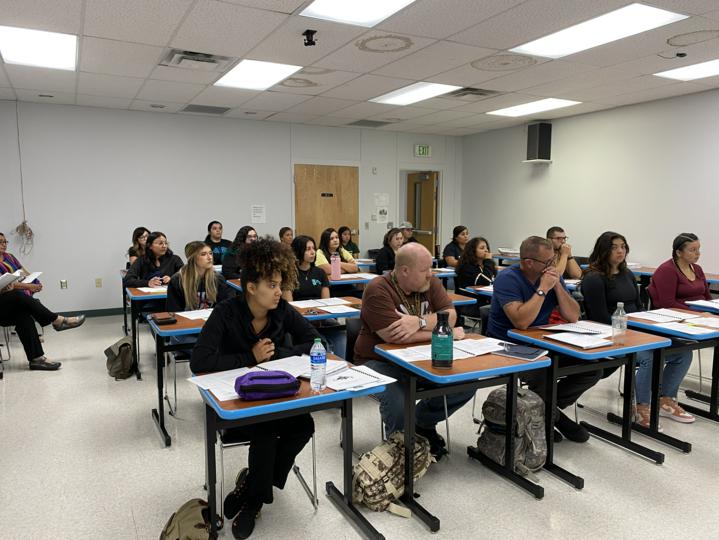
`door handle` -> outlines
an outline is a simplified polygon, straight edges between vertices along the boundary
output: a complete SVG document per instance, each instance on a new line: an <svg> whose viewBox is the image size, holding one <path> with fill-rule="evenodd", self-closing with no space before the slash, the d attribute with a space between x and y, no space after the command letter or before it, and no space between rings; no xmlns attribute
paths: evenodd
<svg viewBox="0 0 719 540"><path fill-rule="evenodd" d="M431 235L434 233L430 230L428 230L414 229L413 232L417 234L426 235Z"/></svg>

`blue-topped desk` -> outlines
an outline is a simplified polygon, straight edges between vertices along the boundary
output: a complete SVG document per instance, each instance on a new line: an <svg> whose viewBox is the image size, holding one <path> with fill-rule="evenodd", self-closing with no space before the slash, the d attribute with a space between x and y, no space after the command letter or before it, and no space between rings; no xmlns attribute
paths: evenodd
<svg viewBox="0 0 719 540"><path fill-rule="evenodd" d="M627 329L625 345L613 345L586 350L542 337L549 331L536 327L525 330L512 329L508 333L508 337L514 340L531 344L550 351L553 361L548 374L544 398L546 407L545 416L547 439L547 458L544 468L578 489L584 488L584 479L571 473L554 463L553 455L554 439L554 412L557 401L557 379L562 376L577 374L623 365L625 366L624 392L622 434L618 436L584 421L580 422L590 433L602 439L646 457L661 465L665 455L631 441L632 425L631 412L634 378L635 352L653 350L670 346L672 340ZM561 366L559 360L560 354L586 362Z"/></svg>
<svg viewBox="0 0 719 540"><path fill-rule="evenodd" d="M138 380L142 379L141 373L139 367L139 348L138 319L142 311L141 307L143 303L155 300L162 300L167 298L166 287L164 292L144 292L139 290L139 288L127 287L126 292L127 299L130 301L131 311L131 330L133 345L132 351L133 357L133 364L135 373Z"/></svg>
<svg viewBox="0 0 719 540"><path fill-rule="evenodd" d="M546 358L532 362L491 354L455 360L451 369L437 369L432 367L431 360L407 362L393 352L406 346L382 343L373 349L379 355L404 369L408 376L401 380L405 393L404 421L405 451L405 489L401 501L435 533L440 527L440 520L430 513L414 499L413 460L411 451L414 447L415 419L415 409L417 400L493 386L507 385L507 425L514 426L516 419L516 393L519 373L548 367L552 361ZM499 465L473 447L468 447L468 454L482 463L493 471L533 494L536 498L541 499L545 493L543 487L514 472L514 445L513 430L506 430L505 449L505 465ZM428 381L434 384L426 388L417 388L418 381ZM467 338L484 340L483 336L468 334Z"/></svg>

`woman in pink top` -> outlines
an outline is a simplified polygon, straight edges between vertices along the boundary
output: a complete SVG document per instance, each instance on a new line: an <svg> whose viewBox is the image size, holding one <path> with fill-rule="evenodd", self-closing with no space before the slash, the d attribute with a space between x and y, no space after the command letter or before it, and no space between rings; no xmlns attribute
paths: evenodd
<svg viewBox="0 0 719 540"><path fill-rule="evenodd" d="M674 239L672 249L672 259L664 262L656 270L653 275L648 289L654 308L688 308L686 301L701 300L711 300L709 289L703 270L697 263L700 256L700 243L698 237L692 233L682 233Z"/></svg>

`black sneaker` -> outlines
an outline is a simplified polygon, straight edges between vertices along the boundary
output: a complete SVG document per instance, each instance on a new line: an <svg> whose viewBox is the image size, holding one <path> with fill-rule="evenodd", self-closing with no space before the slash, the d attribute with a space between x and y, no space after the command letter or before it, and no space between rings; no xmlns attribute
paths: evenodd
<svg viewBox="0 0 719 540"><path fill-rule="evenodd" d="M553 434L554 443L558 443L562 441L564 438L560 432L555 428Z"/></svg>
<svg viewBox="0 0 719 540"><path fill-rule="evenodd" d="M567 439L576 442L583 443L589 440L589 433L587 429L579 424L573 421L562 412L560 410L554 427Z"/></svg>
<svg viewBox="0 0 719 540"><path fill-rule="evenodd" d="M440 461L442 457L448 453L446 449L446 443L442 436L438 434L435 428L427 429L416 425L415 430L416 434L426 438L430 444L430 453L435 457L436 461Z"/></svg>
<svg viewBox="0 0 719 540"><path fill-rule="evenodd" d="M55 371L61 367L61 362L53 362L49 360L43 356L29 361L29 370Z"/></svg>
<svg viewBox="0 0 719 540"><path fill-rule="evenodd" d="M252 501L245 501L240 509L238 514L232 523L232 533L234 538L242 540L251 536L255 526L255 521L258 516L263 505L264 504Z"/></svg>
<svg viewBox="0 0 719 540"><path fill-rule="evenodd" d="M246 486L245 482L248 474L248 468L242 468L238 474L235 487L225 498L224 503L224 514L227 519L231 519L235 517L240 510L245 498Z"/></svg>

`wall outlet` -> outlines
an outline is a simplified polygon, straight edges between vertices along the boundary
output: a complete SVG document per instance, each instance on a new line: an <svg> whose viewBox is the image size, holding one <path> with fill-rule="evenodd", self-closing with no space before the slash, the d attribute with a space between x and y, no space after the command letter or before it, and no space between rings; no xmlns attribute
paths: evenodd
<svg viewBox="0 0 719 540"><path fill-rule="evenodd" d="M102 288L102 278L96 278L95 281L95 287L98 288Z"/></svg>
<svg viewBox="0 0 719 540"><path fill-rule="evenodd" d="M63 289L63 290L68 288L68 284L67 280L60 280L60 288Z"/></svg>

